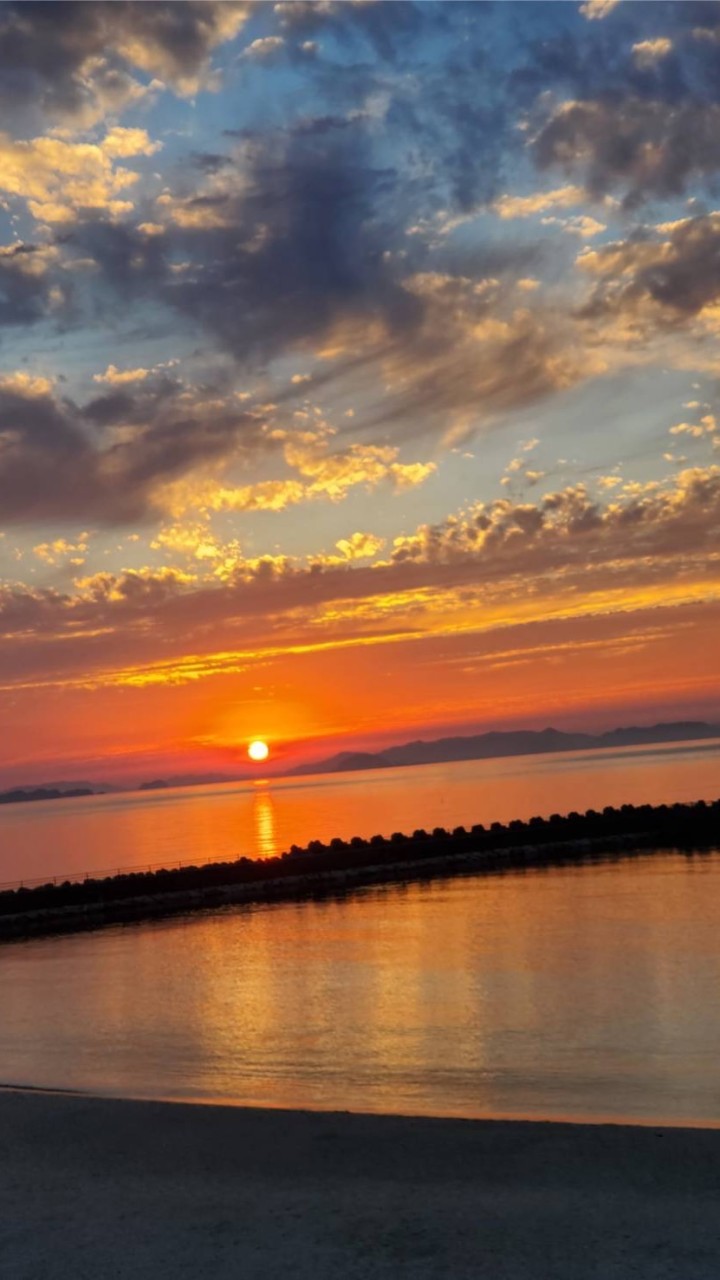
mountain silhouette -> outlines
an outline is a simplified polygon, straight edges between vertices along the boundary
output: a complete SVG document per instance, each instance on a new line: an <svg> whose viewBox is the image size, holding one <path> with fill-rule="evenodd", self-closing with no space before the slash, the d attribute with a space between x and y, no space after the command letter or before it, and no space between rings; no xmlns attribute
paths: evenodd
<svg viewBox="0 0 720 1280"><path fill-rule="evenodd" d="M720 738L720 725L697 721L679 721L640 727L621 727L596 735L584 733L568 733L549 727L543 730L493 731L477 735L448 737L430 741L416 740L374 753L343 751L318 762L300 765L288 771L293 775L353 771L510 756L647 745L690 740Z"/></svg>

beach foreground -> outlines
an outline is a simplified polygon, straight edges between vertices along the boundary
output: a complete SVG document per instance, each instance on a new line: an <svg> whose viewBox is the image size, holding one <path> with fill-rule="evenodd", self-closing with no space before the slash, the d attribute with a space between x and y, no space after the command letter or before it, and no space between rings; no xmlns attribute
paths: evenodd
<svg viewBox="0 0 720 1280"><path fill-rule="evenodd" d="M332 1277L479 1280L597 1280L631 1276L704 1280L720 1276L720 1131L448 1120L271 1111L127 1101L10 1091L0 1093L0 1254L5 1272L15 1280L136 1280L193 1277L252 1280L283 1276L321 1280Z"/></svg>

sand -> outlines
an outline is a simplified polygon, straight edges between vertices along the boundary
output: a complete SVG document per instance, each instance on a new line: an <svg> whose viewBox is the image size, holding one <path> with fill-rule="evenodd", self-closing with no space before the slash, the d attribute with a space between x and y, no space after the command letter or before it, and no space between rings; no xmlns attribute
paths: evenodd
<svg viewBox="0 0 720 1280"><path fill-rule="evenodd" d="M0 1275L19 1280L180 1280L185 1276L207 1280L330 1280L451 1280L608 1280L641 1277L654 1280L717 1280L720 1275L720 1131L419 1119L273 1111L109 1100L25 1092L1 1092L0 1097Z"/></svg>

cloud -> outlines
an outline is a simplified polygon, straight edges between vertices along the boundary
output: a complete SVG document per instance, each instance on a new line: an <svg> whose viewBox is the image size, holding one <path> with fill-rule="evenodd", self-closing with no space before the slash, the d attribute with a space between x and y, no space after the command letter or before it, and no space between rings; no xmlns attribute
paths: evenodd
<svg viewBox="0 0 720 1280"><path fill-rule="evenodd" d="M0 390L28 398L49 396L52 392L52 382L47 378L40 375L29 374L23 370L9 374L0 374Z"/></svg>
<svg viewBox="0 0 720 1280"><path fill-rule="evenodd" d="M169 524L160 529L150 544L151 549L210 564L212 576L223 578L229 576L243 560L240 544L237 539L222 543L211 531L207 521L190 521L186 520L181 523Z"/></svg>
<svg viewBox="0 0 720 1280"><path fill-rule="evenodd" d="M605 224L574 207L589 186L605 201L603 186L646 191L660 181L667 129L687 111L711 111L712 103L679 102L643 98L633 81L631 97L615 92L620 71L647 34L635 16L624 29L624 52L611 61L612 31L564 19L555 43L522 36L512 74L482 46L491 25L468 29L462 5L448 13L411 6L296 6L274 9L250 48L259 54L269 41L292 43L316 31L331 32L318 65L308 71L307 96L277 114L287 123L252 129L240 119L187 166L169 166L160 198L144 200L126 156L143 142L143 130L112 128L99 146L110 172L86 186L99 188L103 204L93 205L87 190L68 201L64 178L32 198L39 213L72 220L62 247L98 264L91 288L75 290L78 309L90 293L94 316L115 309L118 298L139 317L146 305L167 307L166 321L229 353L242 371L259 377L286 356L328 397L344 391L357 404L355 425L391 442L395 433L434 432L446 442L478 430L513 408L526 406L603 370L558 288L519 297L534 279L557 280L564 236L527 237L482 215L491 208L503 222L543 215L564 233L591 240ZM147 74L166 75L168 49L187 35L190 47L180 77L228 33L217 5L190 6L160 22L161 4L139 19L155 32L140 60ZM498 175L527 141L527 156L547 168L566 164L573 180L537 194L498 194ZM604 97L557 106L557 94L598 51L598 80L614 87ZM451 37L421 83L402 35L425 38L438 22ZM111 6L96 6L117 35L113 49L128 51L133 40ZM391 73L367 53L378 39L395 60ZM438 226L456 225L451 236L407 235L407 228ZM137 204L137 227L109 224L129 204ZM302 394L301 383L276 388L281 403ZM700 162L678 141L678 155L694 174ZM263 501L283 501L293 490L264 491ZM243 6L233 6L230 27L243 21ZM525 90L532 100L526 116L519 110ZM76 156L79 145L55 137ZM544 82L539 98L531 72ZM114 366L116 381L131 374Z"/></svg>
<svg viewBox="0 0 720 1280"><path fill-rule="evenodd" d="M244 560L237 549L228 577L219 579L211 555L206 578L179 569L148 567L118 574L100 572L78 579L75 593L7 587L0 591L0 665L3 681L48 673L50 682L129 684L190 680L266 660L271 654L426 637L436 633L479 632L535 619L593 616L595 629L600 616L720 597L720 566L716 551L720 529L720 466L685 469L664 486L615 489L600 502L581 484L550 492L531 504L499 499L395 539L389 558L369 565L347 556L311 558L310 564L283 555ZM370 550L363 534L347 540L351 549Z"/></svg>
<svg viewBox="0 0 720 1280"><path fill-rule="evenodd" d="M259 481L253 484L231 488L218 486L201 494L200 500L208 507L216 511L280 511L304 501L310 496L306 487L300 481L290 479ZM188 492L188 498L194 502L192 494Z"/></svg>
<svg viewBox="0 0 720 1280"><path fill-rule="evenodd" d="M115 386L120 386L137 382L143 382L155 374L162 374L167 370L173 368L180 363L176 358L148 368L139 367L132 369L119 370L114 364L109 364L104 373L93 375L93 382L104 383Z"/></svg>
<svg viewBox="0 0 720 1280"><path fill-rule="evenodd" d="M286 48L286 43L282 36L267 36L253 40L243 51L242 57L250 61L263 62L271 62Z"/></svg>
<svg viewBox="0 0 720 1280"><path fill-rule="evenodd" d="M134 206L124 196L137 180L138 174L114 163L118 157L153 155L161 145L151 141L145 130L116 128L110 130L99 144L71 143L55 137L44 136L25 141L15 141L6 134L0 133L0 190L7 195L24 199L31 214L41 221L55 223L72 222L79 213L107 213L112 216L127 213Z"/></svg>
<svg viewBox="0 0 720 1280"><path fill-rule="evenodd" d="M486 172L479 152L460 166L446 98L441 98L442 136L437 138L438 174L428 186L394 166L403 160L404 148L380 146L377 118L359 107L343 115L296 115L288 127L231 132L224 157L214 150L186 176L176 173L138 229L89 218L71 230L73 250L98 262L98 296L109 286L129 302L162 301L186 327L219 345L244 373L265 370L280 356L290 357L327 395L344 394L366 407L356 409L356 425L387 440L391 433L434 433L445 440L481 429L493 416L570 386L598 369L582 349L560 298L543 305L542 291L518 308L517 280L536 279L544 250L535 237L475 238L471 253L448 243L437 247L406 235L410 206L448 209L448 155L463 171ZM532 208L570 207L580 189L573 185L548 192ZM505 195L496 205L507 214L529 216L528 198ZM423 134L414 110L400 113L400 138L416 138ZM601 230L599 222L587 218L565 224L562 229L587 238ZM291 383L277 392L284 401L302 394L300 383Z"/></svg>
<svg viewBox="0 0 720 1280"><path fill-rule="evenodd" d="M111 158L125 158L137 156L153 156L162 148L162 143L150 139L145 129L114 126L106 134L99 146L103 154Z"/></svg>
<svg viewBox="0 0 720 1280"><path fill-rule="evenodd" d="M369 335L366 358L375 359L382 376L383 394L364 393L372 408L365 411L364 421L368 424L390 426L405 433L441 430L444 443L455 443L487 425L493 415L531 403L582 380L598 369L592 352L582 349L564 311L544 305L518 306L514 280L506 285L499 281L486 282L434 273L424 273L406 278L405 289L423 304L417 324L407 333L387 331ZM350 331L347 345L357 353L364 349L359 335Z"/></svg>
<svg viewBox="0 0 720 1280"><path fill-rule="evenodd" d="M686 327L694 319L707 320L713 331L717 323L717 304L720 297L720 212L679 220L672 224L664 238L649 234L584 251L578 259L579 267L598 282L581 313L590 319L604 316L625 316L631 318L641 331Z"/></svg>
<svg viewBox="0 0 720 1280"><path fill-rule="evenodd" d="M145 380L151 373L150 369L141 368L122 370L117 369L115 365L109 364L107 368L103 374L97 374L93 375L93 381L101 383L107 383L113 385L121 385Z"/></svg>
<svg viewBox="0 0 720 1280"><path fill-rule="evenodd" d="M602 575L603 568L633 564L635 573L641 575L641 560L682 560L685 555L708 554L720 529L720 466L684 469L666 488L654 481L645 486L625 485L623 495L614 497L604 506L591 495L585 485L579 484L546 494L538 503L516 503L507 498L480 505L463 517L453 517L438 525L425 525L413 535L396 538L393 558L401 562L430 563L461 563L469 560L484 565L486 572L494 576L516 572L545 574L574 569Z"/></svg>
<svg viewBox="0 0 720 1280"><path fill-rule="evenodd" d="M399 448L355 443L343 449L332 451L328 434L316 432L287 432L276 429L270 437L282 443L285 461L301 478L260 481L250 485L235 488L219 487L209 490L202 500L211 510L256 511L279 511L299 503L321 499L337 502L343 501L350 490L361 487L370 492L386 481L397 492L420 486L437 469L433 462L402 463L398 460Z"/></svg>
<svg viewBox="0 0 720 1280"><path fill-rule="evenodd" d="M5 107L5 119L38 111L47 118L87 128L111 113L120 111L142 99L150 91L168 86L186 97L215 84L210 60L213 49L236 36L250 13L251 5L213 0L186 0L182 4L161 0L149 4L133 0L95 0L92 5L70 1L62 4L4 4L0 13L0 101ZM130 69L155 78L148 86L131 74Z"/></svg>
<svg viewBox="0 0 720 1280"><path fill-rule="evenodd" d="M534 279L544 251L535 238L475 238L471 252L450 244L438 247L408 238L409 212L436 211L441 198L448 217L485 194L505 215L526 216L534 209L570 206L580 188L572 185L545 194L539 204L531 197L497 196L495 159L486 152L495 138L501 152L509 128L507 106L485 100L493 79L490 67L457 45L452 75L435 75L424 94L396 85L382 99L393 104L391 120L368 88L345 113L295 113L284 128L228 130L226 156L213 149L186 176L177 170L149 213L143 206L139 227L102 225L91 216L72 229L69 244L98 263L97 294L108 307L107 285L129 303L163 302L187 328L223 347L243 372L264 370L280 356L291 356L327 393L364 391L366 412L357 411L357 426L382 432L469 434L499 412L550 394L586 377L591 364L581 351L561 303L543 307L540 290L531 307L518 308L517 281ZM356 23L344 5L330 16L279 12L283 23ZM599 232L599 222L585 218L564 223L562 229L587 238ZM318 92L341 92L350 72L337 67L332 88L312 78ZM481 72L484 93L467 97ZM434 277L447 281L443 288L422 287ZM403 145L384 146L382 136L404 139ZM300 391L297 382L282 390L284 398Z"/></svg>
<svg viewBox="0 0 720 1280"><path fill-rule="evenodd" d="M349 560L368 559L373 558L385 547L385 540L375 535L358 531L346 538L338 540L335 545L345 559Z"/></svg>
<svg viewBox="0 0 720 1280"><path fill-rule="evenodd" d="M183 5L131 3L120 7L125 11L119 15L115 13L116 4L112 2L104 6L109 35L120 55L133 65L151 74L158 75L185 96L193 95L202 87L211 86L209 56L215 47L234 38L245 23L251 11L251 5L230 0L202 0L198 2L184 0Z"/></svg>
<svg viewBox="0 0 720 1280"><path fill-rule="evenodd" d="M695 439L700 439L710 436L715 436L718 431L718 424L714 414L707 414L700 418L700 423L691 423L683 422L672 426L669 430L670 435L685 435Z"/></svg>
<svg viewBox="0 0 720 1280"><path fill-rule="evenodd" d="M76 542L72 542L65 538L57 538L52 541L38 544L33 547L33 553L44 563L49 566L70 566L76 569L84 564L88 547L89 534L85 533L80 535Z"/></svg>
<svg viewBox="0 0 720 1280"><path fill-rule="evenodd" d="M585 0L585 3L581 4L579 11L589 21L604 19L615 9L621 0Z"/></svg>
<svg viewBox="0 0 720 1280"><path fill-rule="evenodd" d="M299 39L316 34L329 34L348 46L359 40L367 43L377 57L393 62L415 37L441 29L444 25L442 13L438 14L429 6L414 4L379 4L371 0L279 0L273 8L283 30Z"/></svg>
<svg viewBox="0 0 720 1280"><path fill-rule="evenodd" d="M40 246L19 240L7 245L0 245L0 326L30 325L47 316L61 301L49 271L57 251L47 246Z"/></svg>
<svg viewBox="0 0 720 1280"><path fill-rule="evenodd" d="M229 404L214 404L210 411L173 393L171 384L161 385L143 395L132 396L123 390L90 402L80 410L72 401L58 399L36 380L19 376L0 388L0 508L6 523L90 518L103 524L126 523L160 514L162 487L196 468L258 449L262 425L253 417Z"/></svg>
<svg viewBox="0 0 720 1280"><path fill-rule="evenodd" d="M565 233L577 235L582 239L591 239L607 229L606 225L588 215L580 215L570 218L545 217L541 220L544 225L558 225Z"/></svg>
<svg viewBox="0 0 720 1280"><path fill-rule="evenodd" d="M359 128L352 128L340 139L303 130L244 141L238 148L233 166L212 177L209 188L189 195L167 194L163 204L174 224L163 239L168 257L174 250L193 262L192 274L177 276L166 289L167 300L185 315L202 324L242 360L265 359L289 345L308 344L344 314L387 315L400 325L412 310L412 302L402 290L381 254L386 241L382 226L371 217L389 189L392 173L372 167Z"/></svg>
<svg viewBox="0 0 720 1280"><path fill-rule="evenodd" d="M568 101L557 107L532 140L532 156L541 170L559 166L570 177L581 176L590 197L598 199L615 190L624 191L623 202L628 208L653 197L669 198L682 195L691 182L714 174L720 166L720 105L714 102L647 100L639 98L614 96L606 100Z"/></svg>
<svg viewBox="0 0 720 1280"><path fill-rule="evenodd" d="M659 61L668 56L673 47L672 40L665 37L657 37L641 41L634 43L632 49L636 64L643 69L651 68Z"/></svg>
<svg viewBox="0 0 720 1280"><path fill-rule="evenodd" d="M233 227L232 206L228 193L220 190L217 195L207 194L182 197L165 192L156 198L156 216L166 219L166 225L144 223L141 228L147 234L157 234L164 233L168 222L179 228L187 230L207 231Z"/></svg>
<svg viewBox="0 0 720 1280"><path fill-rule="evenodd" d="M583 188L575 186L567 186L553 190L534 193L528 196L519 196L503 195L493 205L494 211L503 219L525 218L552 208L568 208L583 203L586 199L586 194Z"/></svg>

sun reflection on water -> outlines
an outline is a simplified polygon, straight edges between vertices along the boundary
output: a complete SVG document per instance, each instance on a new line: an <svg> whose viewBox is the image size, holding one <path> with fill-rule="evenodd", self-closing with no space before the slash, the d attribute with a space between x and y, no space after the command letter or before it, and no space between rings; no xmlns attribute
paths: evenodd
<svg viewBox="0 0 720 1280"><path fill-rule="evenodd" d="M272 857L279 852L277 843L275 803L270 792L264 789L256 792L253 797L253 817L255 856L262 858Z"/></svg>

